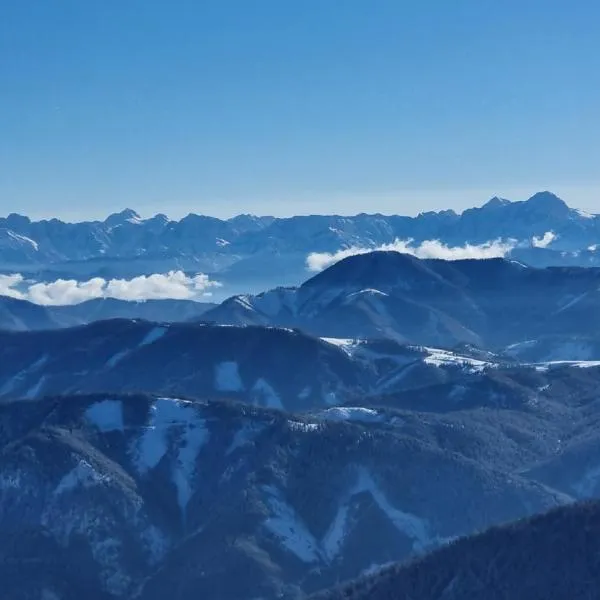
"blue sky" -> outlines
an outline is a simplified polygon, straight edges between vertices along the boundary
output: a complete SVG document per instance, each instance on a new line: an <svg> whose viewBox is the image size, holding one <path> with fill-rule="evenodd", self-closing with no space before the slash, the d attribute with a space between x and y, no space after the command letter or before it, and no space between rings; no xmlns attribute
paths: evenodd
<svg viewBox="0 0 600 600"><path fill-rule="evenodd" d="M17 211L37 217L96 218L129 205L145 216L158 211L177 217L192 212L226 216L241 212L279 214L380 212L413 214L421 210L478 205L495 194L519 199L539 189L555 189L573 206L600 212L600 5L595 1L519 0L295 0L0 0L0 214Z"/></svg>

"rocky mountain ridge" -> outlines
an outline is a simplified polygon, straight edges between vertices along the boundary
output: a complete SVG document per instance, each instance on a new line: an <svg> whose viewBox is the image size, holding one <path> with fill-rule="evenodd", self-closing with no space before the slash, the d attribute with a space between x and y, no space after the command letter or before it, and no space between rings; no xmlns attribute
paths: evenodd
<svg viewBox="0 0 600 600"><path fill-rule="evenodd" d="M277 284L296 284L306 277L306 256L312 252L331 253L353 247L374 249L399 239L419 244L427 240L434 240L451 247L482 244L496 240L516 240L511 257L535 266L558 265L600 265L600 254L596 250L600 234L600 219L570 207L550 192L540 192L526 201L516 202L493 199L481 207L467 210L460 214L448 211L422 213L416 217L359 214L355 216L315 215L279 218L242 215L226 220L192 214L176 222L162 214L144 220L130 209L111 215L104 221L66 223L56 219L35 222L16 213L0 219L0 261L3 271L33 274L43 281L59 278L125 277L176 270L208 273L230 285L245 285L253 290L264 289Z"/></svg>

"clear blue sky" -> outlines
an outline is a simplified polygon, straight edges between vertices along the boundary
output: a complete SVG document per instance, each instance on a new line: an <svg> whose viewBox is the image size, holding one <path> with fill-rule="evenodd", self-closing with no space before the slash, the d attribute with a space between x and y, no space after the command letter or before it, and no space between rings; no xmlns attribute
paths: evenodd
<svg viewBox="0 0 600 600"><path fill-rule="evenodd" d="M129 205L145 216L159 210L177 218L189 211L225 216L240 212L285 214L313 212L366 212L410 213L449 206L461 209L497 194L516 198L539 189L556 189L574 206L600 211L600 4L592 0L217 0L0 0L0 214L17 211L36 216L97 217Z"/></svg>

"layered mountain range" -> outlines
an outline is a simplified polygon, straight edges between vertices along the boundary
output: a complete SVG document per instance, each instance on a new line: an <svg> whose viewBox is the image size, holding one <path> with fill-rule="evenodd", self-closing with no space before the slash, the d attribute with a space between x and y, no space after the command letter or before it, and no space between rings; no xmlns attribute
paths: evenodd
<svg viewBox="0 0 600 600"><path fill-rule="evenodd" d="M28 332L0 332L0 400L36 399L49 395L93 393L155 393L172 396L235 400L256 406L296 412L304 412L357 403L366 407L385 406L443 412L480 406L520 408L561 394L561 384L574 389L569 393L581 399L593 395L600 379L600 360L564 360L520 361L509 355L482 351L470 346L457 347L453 351L425 346L409 346L386 340L358 340L314 337L299 330L251 326L220 326L195 323L155 323L137 320L115 319L78 327Z"/></svg>
<svg viewBox="0 0 600 600"><path fill-rule="evenodd" d="M205 324L294 328L321 338L346 339L382 339L402 344L431 346L452 349L458 346L473 346L516 361L585 360L600 359L599 316L600 268L560 267L534 268L509 259L461 260L419 259L406 253L378 251L347 257L296 287L281 287L255 295L232 296L220 304L200 303L188 300L151 300L143 302L129 302L111 299L99 299L68 306L42 306L9 297L0 297L0 328L16 331L57 329L117 318L130 318L161 322L201 322Z"/></svg>
<svg viewBox="0 0 600 600"><path fill-rule="evenodd" d="M66 396L5 403L0 406L0 442L2 462L0 477L0 573L6 598L81 598L126 598L190 600L194 598L297 598L415 553L420 554L470 532L566 503L593 490L582 486L598 469L580 473L563 468L561 484L552 488L544 471L532 468L544 461L558 464L561 451L579 446L578 433L596 420L595 402L542 400L521 410L480 407L445 415L388 409L365 409L358 406L313 414L297 415L236 404L137 395L103 394L91 396Z"/></svg>
<svg viewBox="0 0 600 600"><path fill-rule="evenodd" d="M115 320L56 330L2 333L0 343L0 531L0 574L7 597L24 598L141 598L265 598L297 599L393 562L422 554L474 531L600 494L600 439L597 433L600 363L591 361L525 363L468 346L452 351L373 340L321 339L297 331L274 328Z"/></svg>
<svg viewBox="0 0 600 600"><path fill-rule="evenodd" d="M561 512L574 501L600 497L600 403L600 343L598 302L600 268L534 267L512 258L448 261L377 251L347 257L295 287L279 287L265 293L235 295L216 306L175 299L134 303L103 299L65 307L41 306L13 298L0 299L0 577L5 597L23 600L118 600L267 599L298 600L331 587L331 597L384 598L398 589L407 596L460 598L502 589L498 577L505 572L509 591L524 567L519 557L545 544L549 523L592 523L595 508ZM553 200L543 195L521 204L495 201L479 211L532 210ZM550 516L471 538L471 533L558 507ZM555 234L563 238L569 227L596 220L567 208L570 225ZM111 217L112 228L147 227L130 213L125 220ZM288 220L253 221L256 235ZM339 583L359 577L358 582L337 592ZM522 549L501 551L507 538ZM535 235L550 228L544 221ZM490 560L498 567L484 571Z"/></svg>
<svg viewBox="0 0 600 600"><path fill-rule="evenodd" d="M374 249L398 240L412 240L416 245L432 239L451 247L483 244L495 240L513 241L511 257L535 266L560 265L600 265L600 254L596 247L600 234L600 218L569 207L551 192L540 192L526 201L516 202L494 198L481 207L467 210L460 214L450 211L422 213L416 217L359 214L355 216L317 215L279 218L242 215L226 220L192 214L176 222L162 214L144 220L131 209L110 216L104 221L66 223L56 219L36 222L15 213L0 220L0 264L3 271L33 274L39 279L104 277L108 279L179 270L208 273L224 282L233 291L244 287L256 291L277 285L296 285L306 277L306 256L311 253L331 253L350 248Z"/></svg>

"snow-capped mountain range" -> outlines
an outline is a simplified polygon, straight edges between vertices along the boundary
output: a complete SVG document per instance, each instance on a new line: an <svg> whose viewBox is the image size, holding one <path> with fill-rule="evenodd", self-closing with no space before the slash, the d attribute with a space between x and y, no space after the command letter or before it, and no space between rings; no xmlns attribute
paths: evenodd
<svg viewBox="0 0 600 600"><path fill-rule="evenodd" d="M399 240L411 240L416 244L433 240L451 247L482 244L496 240L515 241L510 256L536 266L555 265L600 265L600 254L596 248L600 239L600 219L568 206L551 192L540 192L526 201L516 202L494 198L481 207L470 209L458 214L451 210L425 213L416 217L359 214L355 216L318 215L281 218L242 215L226 220L192 214L178 221L169 220L164 214L143 220L131 209L111 215L104 221L66 223L56 219L36 222L15 213L0 220L0 268L5 272L32 274L42 281L63 278L86 279L92 277L131 277L142 274L164 273L174 269L197 273L204 272L218 278L233 290L246 288L253 292L279 285L296 285L306 277L306 257L312 253L332 253L351 248L374 249Z"/></svg>
<svg viewBox="0 0 600 600"><path fill-rule="evenodd" d="M129 210L99 223L66 225L55 220L36 224L12 214L3 224L12 254L0 255L7 273L13 264L34 273L93 273L105 278L168 268L210 270L253 283L259 272L275 279L287 268L300 285L232 296L218 305L179 299L127 302L105 297L71 306L41 306L19 298L0 297L0 579L5 597L27 600L196 600L295 600L394 562L426 553L463 535L577 500L600 497L600 451L598 391L600 384L600 267L537 267L515 256L518 252L565 261L593 259L599 219L570 208L547 192L521 204L496 199L463 215L447 212L413 218L380 216L269 218L239 217L226 222L193 216L174 223L163 217L143 220ZM453 247L507 239L521 240L505 258L457 260L425 259L393 251L363 252L396 239L433 240ZM333 265L308 278L305 262L309 251L334 254ZM343 259L339 249L360 248Z"/></svg>

